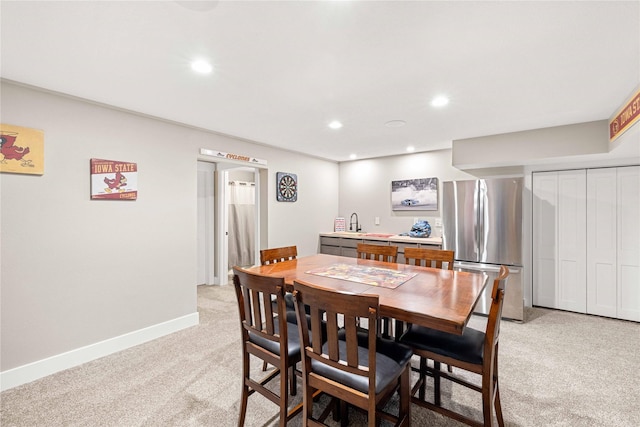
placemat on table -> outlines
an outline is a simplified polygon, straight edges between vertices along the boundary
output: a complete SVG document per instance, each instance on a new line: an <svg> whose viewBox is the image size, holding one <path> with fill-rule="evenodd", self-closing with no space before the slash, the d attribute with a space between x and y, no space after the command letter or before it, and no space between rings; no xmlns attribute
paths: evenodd
<svg viewBox="0 0 640 427"><path fill-rule="evenodd" d="M367 284L373 286L378 286L393 289L399 286L417 275L417 273L406 272L402 271L384 268L346 264L335 264L328 266L307 271L306 273L338 279Z"/></svg>

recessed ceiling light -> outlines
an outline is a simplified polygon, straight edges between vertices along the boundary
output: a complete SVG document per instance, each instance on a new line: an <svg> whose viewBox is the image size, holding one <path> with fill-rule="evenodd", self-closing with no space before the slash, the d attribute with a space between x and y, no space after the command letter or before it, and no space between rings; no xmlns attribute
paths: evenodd
<svg viewBox="0 0 640 427"><path fill-rule="evenodd" d="M431 105L435 107L442 107L448 104L449 103L449 99L445 96L441 96L443 95L435 97L431 102Z"/></svg>
<svg viewBox="0 0 640 427"><path fill-rule="evenodd" d="M401 127L405 125L406 123L405 121L401 120L392 120L385 123L385 126L390 127Z"/></svg>
<svg viewBox="0 0 640 427"><path fill-rule="evenodd" d="M349 158L352 159L352 160L357 158L357 156L354 152L353 154L350 154Z"/></svg>
<svg viewBox="0 0 640 427"><path fill-rule="evenodd" d="M343 127L343 124L340 122L336 120L335 120L331 122L330 122L328 126L332 129L339 129Z"/></svg>
<svg viewBox="0 0 640 427"><path fill-rule="evenodd" d="M191 63L191 69L199 73L206 74L212 72L213 68L211 64L204 60L196 60Z"/></svg>
<svg viewBox="0 0 640 427"><path fill-rule="evenodd" d="M408 146L406 149L407 152L413 152L415 151L415 147L413 146Z"/></svg>

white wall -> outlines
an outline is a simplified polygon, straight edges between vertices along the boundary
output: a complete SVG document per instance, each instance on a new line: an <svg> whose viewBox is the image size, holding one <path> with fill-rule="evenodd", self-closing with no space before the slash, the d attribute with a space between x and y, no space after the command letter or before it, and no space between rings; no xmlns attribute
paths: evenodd
<svg viewBox="0 0 640 427"><path fill-rule="evenodd" d="M337 213L338 164L133 114L9 83L1 82L2 123L44 130L45 141L45 172L43 176L0 174L1 254L1 359L2 387L6 388L109 353L197 323L196 291L197 163L199 147L249 155L267 160L269 168L267 175L268 218L265 222L268 236L265 246L297 244L301 255L316 253L318 235ZM89 190L89 158L132 161L138 164L138 201L91 201ZM298 173L300 191L297 203L278 203L275 197L275 174L277 170ZM83 354L78 357L68 357L75 352Z"/></svg>
<svg viewBox="0 0 640 427"><path fill-rule="evenodd" d="M588 123L476 138L454 142L453 153L457 151L462 170L452 166L452 150L448 150L350 162L340 163L340 207L339 214L348 220L351 212L357 212L364 231L384 233L401 233L409 230L415 217L427 219L431 224L434 236L441 236L441 229L435 226L435 219L441 217L441 211L391 211L391 180L431 177L439 177L439 187L443 181L503 176L525 176L525 190L523 198L523 256L526 275L523 280L525 305L530 306L532 302L531 275L531 175L533 171L640 164L640 124L635 125L620 137L620 142L613 147L609 147L606 120ZM380 216L380 226L373 225L375 216ZM533 153L536 147L544 147L543 153ZM324 231L332 231L332 223Z"/></svg>
<svg viewBox="0 0 640 427"><path fill-rule="evenodd" d="M318 249L318 234L327 230L327 227L332 227L334 217L338 211L339 172L337 163L323 161L286 152L279 152L277 156L273 156L269 161L269 181L268 186L269 214L269 237L267 246L263 243L263 248L297 245L298 255L302 256L316 254ZM296 202L276 202L276 176L277 172L296 173L298 180L298 193Z"/></svg>
<svg viewBox="0 0 640 427"><path fill-rule="evenodd" d="M357 212L363 231L376 233L399 233L408 232L414 223L414 218L427 219L432 227L432 236L441 236L441 229L435 227L435 218L441 218L442 182L452 180L474 179L473 176L451 166L451 150L437 151L340 163L340 208L339 215L345 217L348 225L351 213ZM438 177L439 199L438 211L391 211L391 181L431 177ZM333 231L333 223L328 223L325 232ZM374 217L380 217L380 225L374 225Z"/></svg>
<svg viewBox="0 0 640 427"><path fill-rule="evenodd" d="M536 161L583 155L601 154L609 152L608 131L608 122L604 120L591 122L530 130L453 141L453 165L462 169L495 167L519 165L526 165Z"/></svg>
<svg viewBox="0 0 640 427"><path fill-rule="evenodd" d="M3 123L41 129L45 136L45 172L43 176L0 174L1 263L0 282L0 371L3 389L65 368L197 323L196 292L196 219L197 158L200 147L242 154L268 160L268 169L262 193L267 199L267 213L261 222L267 238L262 241L263 248L297 244L300 256L317 253L319 232L333 231L333 217L358 212L364 231L396 233L408 231L415 217L431 219L440 217L441 212L391 212L391 180L438 177L440 181L473 178L470 174L452 167L451 150L341 163L339 164L117 110L16 85L2 81L0 98ZM139 196L136 202L91 201L89 197L89 159L93 157L138 162ZM577 163L592 165L638 164L640 153L638 124L612 153L603 156L550 157L524 169L525 178L536 168L569 167ZM275 172L297 173L299 188L297 203L276 202ZM380 216L380 226L374 226L374 216ZM509 150L508 141L504 141L501 149ZM516 150L510 155L525 156ZM516 164L532 164L524 159Z"/></svg>

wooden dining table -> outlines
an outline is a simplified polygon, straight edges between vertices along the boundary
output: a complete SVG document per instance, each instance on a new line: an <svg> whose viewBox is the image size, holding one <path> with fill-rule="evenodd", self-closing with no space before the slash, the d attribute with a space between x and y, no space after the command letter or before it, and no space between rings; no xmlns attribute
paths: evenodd
<svg viewBox="0 0 640 427"><path fill-rule="evenodd" d="M283 277L288 290L293 291L293 281L302 281L325 287L337 291L361 294L374 294L379 296L380 315L454 334L461 334L468 322L475 306L486 285L487 275L481 274L440 269L323 254L318 254L267 265L251 267L247 270L265 275ZM366 275L376 276L372 282Z"/></svg>

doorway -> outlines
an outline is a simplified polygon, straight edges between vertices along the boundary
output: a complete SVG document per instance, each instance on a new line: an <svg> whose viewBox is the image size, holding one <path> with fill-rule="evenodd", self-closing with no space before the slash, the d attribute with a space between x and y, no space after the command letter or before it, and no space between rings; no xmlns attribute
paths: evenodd
<svg viewBox="0 0 640 427"><path fill-rule="evenodd" d="M228 170L227 194L228 218L227 223L228 239L228 268L231 275L232 266L251 266L255 264L256 211L255 180L253 168L235 168Z"/></svg>
<svg viewBox="0 0 640 427"><path fill-rule="evenodd" d="M260 209L264 199L261 195L261 176L266 170L237 163L217 162L198 160L198 215L197 236L198 248L197 252L198 262L197 284L222 285L229 283L229 272L233 265L253 265L259 263L261 227L265 222L266 209Z"/></svg>

